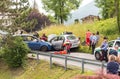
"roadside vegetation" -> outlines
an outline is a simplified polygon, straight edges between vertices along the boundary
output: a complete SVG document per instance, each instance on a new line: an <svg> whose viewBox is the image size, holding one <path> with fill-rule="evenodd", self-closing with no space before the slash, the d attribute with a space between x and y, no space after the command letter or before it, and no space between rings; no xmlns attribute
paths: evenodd
<svg viewBox="0 0 120 79"><path fill-rule="evenodd" d="M81 70L79 69L74 68L70 69L69 68L66 72L64 69L64 68L59 66L55 64L52 65L52 69L49 68L49 63L45 61L41 61L39 62L41 63L37 64L36 60L30 59L29 58L26 65L23 70L23 68L12 69L8 68L4 62L0 61L0 79L69 79L74 76L78 74L81 74ZM87 71L83 74L87 75L91 75L94 74L90 71Z"/></svg>
<svg viewBox="0 0 120 79"><path fill-rule="evenodd" d="M69 31L74 33L73 34L77 35L76 36L81 38L81 40L80 40L82 44L85 40L85 34L88 29L93 33L96 33L98 30L100 33L100 38L99 42L97 46L99 46L101 44L102 40L103 37L106 36L107 36L109 40L111 40L116 39L119 35L119 33L117 29L118 29L116 22L116 19L114 18L112 18L110 19L98 21L94 23L80 24L74 24L69 26L59 25L53 25L49 27L47 27L41 31L39 31L40 36L44 33L48 34L46 35L52 34L56 34L58 35L65 31ZM80 48L76 51L82 52L91 53L91 49L90 51L88 46L84 46L80 45Z"/></svg>

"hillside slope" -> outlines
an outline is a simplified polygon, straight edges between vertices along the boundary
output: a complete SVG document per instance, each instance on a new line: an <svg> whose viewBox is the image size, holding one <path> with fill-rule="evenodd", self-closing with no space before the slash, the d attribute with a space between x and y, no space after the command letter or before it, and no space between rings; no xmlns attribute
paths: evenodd
<svg viewBox="0 0 120 79"><path fill-rule="evenodd" d="M110 19L98 21L94 23L80 24L75 24L67 26L61 25L55 25L48 27L47 27L41 31L39 31L39 34L42 35L44 33L48 34L46 35L53 34L60 34L65 31L69 31L73 32L76 36L81 37L82 40L86 39L85 38L85 34L88 29L93 33L97 33L95 32L98 31L100 32L100 36L102 37L105 36L109 37L109 40L114 39L115 39L119 36L118 33L118 28L116 24L116 19L114 18L112 18Z"/></svg>

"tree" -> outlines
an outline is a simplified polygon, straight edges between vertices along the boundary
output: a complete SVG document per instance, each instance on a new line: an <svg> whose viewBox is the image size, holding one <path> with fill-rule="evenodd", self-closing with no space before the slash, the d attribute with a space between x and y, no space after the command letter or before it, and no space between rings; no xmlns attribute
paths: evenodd
<svg viewBox="0 0 120 79"><path fill-rule="evenodd" d="M95 0L97 4L96 7L97 5L100 9L101 7L101 12L103 19L112 18L116 16L117 16L117 23L119 34L120 32L120 15L119 11L120 9L120 5L119 7L120 1L118 0Z"/></svg>
<svg viewBox="0 0 120 79"><path fill-rule="evenodd" d="M16 20L16 23L21 26L21 28L28 32L32 32L35 31L40 30L45 27L50 25L51 23L47 16L44 15L38 12L39 11L35 9L31 10L33 9L29 9L27 10L20 15Z"/></svg>
<svg viewBox="0 0 120 79"><path fill-rule="evenodd" d="M3 21L0 21L1 25L2 28L5 27L7 28L6 29L7 29L11 32L13 32L17 29L19 25L17 24L15 20L16 20L16 19L21 13L25 11L29 8L29 4L28 0L2 0L4 1L0 1L0 13L5 13L1 15L6 17L2 19L0 19L1 20ZM7 21L9 20L10 21L9 24L7 24L7 27L6 26L6 25L2 25L4 22L4 21L8 20Z"/></svg>
<svg viewBox="0 0 120 79"><path fill-rule="evenodd" d="M120 34L120 17L119 8L120 10L119 5L119 0L114 0L115 4L116 11L117 19L117 24L119 32Z"/></svg>
<svg viewBox="0 0 120 79"><path fill-rule="evenodd" d="M52 11L53 12L55 17L58 21L59 23L63 23L65 19L66 21L68 19L68 15L69 15L71 10L74 10L78 8L81 1L82 0L42 0L43 4L44 4L44 8L48 11Z"/></svg>
<svg viewBox="0 0 120 79"><path fill-rule="evenodd" d="M96 4L97 7L101 8L101 14L103 19L111 18L117 15L116 14L114 3L114 0L95 0Z"/></svg>

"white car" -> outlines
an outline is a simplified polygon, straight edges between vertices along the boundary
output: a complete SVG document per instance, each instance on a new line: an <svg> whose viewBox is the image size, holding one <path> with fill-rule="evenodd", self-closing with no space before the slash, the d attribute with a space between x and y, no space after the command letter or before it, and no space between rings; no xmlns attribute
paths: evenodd
<svg viewBox="0 0 120 79"><path fill-rule="evenodd" d="M120 49L120 40L111 40L113 41L109 41L108 44L108 53L109 55L109 51L115 49L115 45L118 45L119 49L118 52ZM100 59L102 55L101 49L102 48L98 47L97 48L96 47L94 51L94 55L96 59L96 60L100 60Z"/></svg>
<svg viewBox="0 0 120 79"><path fill-rule="evenodd" d="M70 42L72 44L71 48L75 48L79 47L80 43L80 41L75 35L71 34L61 34L63 35L58 35L54 37L49 41L52 45L55 50L60 50L64 49L63 46L64 43L66 42Z"/></svg>

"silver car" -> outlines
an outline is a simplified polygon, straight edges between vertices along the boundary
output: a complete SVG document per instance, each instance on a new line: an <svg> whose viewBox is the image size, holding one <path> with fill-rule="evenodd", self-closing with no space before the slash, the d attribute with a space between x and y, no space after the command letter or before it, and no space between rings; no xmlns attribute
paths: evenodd
<svg viewBox="0 0 120 79"><path fill-rule="evenodd" d="M80 41L75 35L71 34L62 34L64 35L60 35L56 36L49 41L53 46L54 49L56 50L60 50L64 49L63 46L64 43L66 42L70 42L72 44L71 48L75 48L79 47L80 43Z"/></svg>

